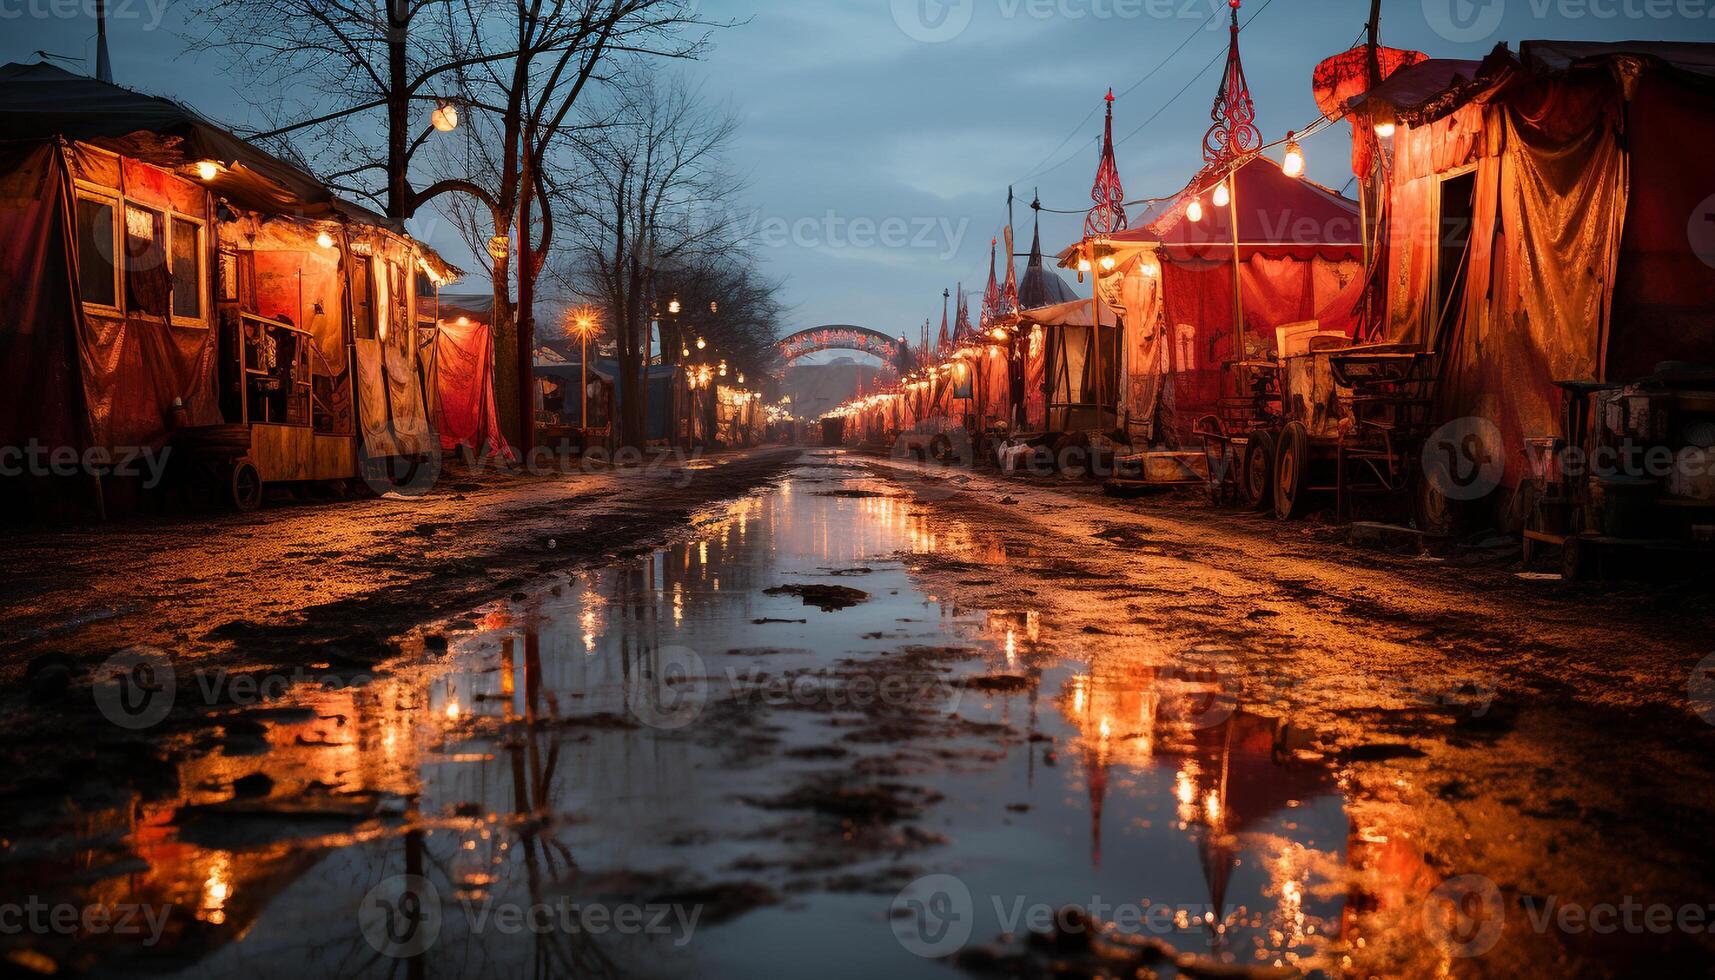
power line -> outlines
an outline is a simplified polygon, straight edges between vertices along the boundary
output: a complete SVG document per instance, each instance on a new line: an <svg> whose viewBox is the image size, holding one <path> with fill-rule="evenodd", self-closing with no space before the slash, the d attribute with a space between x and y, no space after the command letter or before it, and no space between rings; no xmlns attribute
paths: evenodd
<svg viewBox="0 0 1715 980"><path fill-rule="evenodd" d="M1213 7L1209 15L1180 42L1174 49L1143 76L1120 92L1115 98L1124 98L1166 67L1170 63L1214 20L1219 11L1219 7ZM1061 150L1083 127L1095 115L1097 108L1093 107L1054 149L1044 156L1032 171L1014 183L1022 183L1043 172L1041 168ZM1057 164L1053 169L1057 169L1062 164Z"/></svg>

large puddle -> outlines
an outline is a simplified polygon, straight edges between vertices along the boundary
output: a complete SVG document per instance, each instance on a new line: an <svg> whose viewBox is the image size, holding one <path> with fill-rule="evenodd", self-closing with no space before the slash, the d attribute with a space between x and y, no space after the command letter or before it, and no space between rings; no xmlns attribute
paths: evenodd
<svg viewBox="0 0 1715 980"><path fill-rule="evenodd" d="M1199 651L1135 658L1055 645L1049 610L955 608L923 590L910 573L913 556L956 557L977 567L1006 560L993 546L922 512L909 492L834 458L810 457L783 485L710 514L688 541L587 574L561 578L444 627L410 663L359 686L302 683L268 706L234 710L221 728L186 745L169 799L86 815L80 850L23 865L38 891L86 904L141 903L166 910L158 941L93 933L49 950L63 968L252 976L711 975L956 976L936 955L1048 926L1054 909L1075 903L1131 932L1228 964L1330 966L1326 940L1352 941L1353 896L1329 870L1377 857L1347 811L1338 776L1311 750L1309 734L1249 712L1194 668Z"/></svg>

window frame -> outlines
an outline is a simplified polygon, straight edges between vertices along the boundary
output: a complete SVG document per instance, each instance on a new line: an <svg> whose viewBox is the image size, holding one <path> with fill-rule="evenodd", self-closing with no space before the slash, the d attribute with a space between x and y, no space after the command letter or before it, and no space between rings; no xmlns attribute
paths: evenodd
<svg viewBox="0 0 1715 980"><path fill-rule="evenodd" d="M79 270L79 297L81 305L88 311L114 316L125 316L125 287L122 242L125 200L120 192L78 179L74 184L74 217L76 201L89 200L108 205L112 210L110 249L114 303L108 304L83 299L81 282L82 270ZM81 248L81 227L74 220L73 235L75 247Z"/></svg>
<svg viewBox="0 0 1715 980"><path fill-rule="evenodd" d="M171 325L207 329L212 325L209 296L209 264L210 232L208 219L130 197L118 190L78 178L73 182L74 202L82 200L96 201L111 207L113 212L111 248L115 303L110 305L84 299L79 291L80 304L89 312L118 317L131 316L126 295L130 257L126 251L126 211L133 207L158 215L165 222L164 257L170 277L175 274L172 265L176 222L182 221L195 226L197 241L195 248L201 313L195 317L180 316L173 308L172 290L168 295L168 321ZM74 222L74 241L81 248L81 240Z"/></svg>
<svg viewBox="0 0 1715 980"><path fill-rule="evenodd" d="M209 326L209 274L207 230L206 220L167 208L165 212L167 221L166 248L169 274L175 281L178 273L173 267L174 247L178 222L184 222L194 226L196 242L194 251L196 256L199 315L194 317L181 316L175 308L174 290L169 289L169 321L176 326L205 328Z"/></svg>

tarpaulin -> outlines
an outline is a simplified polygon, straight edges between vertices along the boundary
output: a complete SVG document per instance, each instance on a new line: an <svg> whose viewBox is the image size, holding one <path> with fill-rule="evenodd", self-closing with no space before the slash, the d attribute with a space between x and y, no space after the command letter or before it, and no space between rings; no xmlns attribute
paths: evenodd
<svg viewBox="0 0 1715 980"><path fill-rule="evenodd" d="M1446 418L1477 416L1496 424L1504 445L1487 448L1504 456L1506 486L1516 486L1524 470L1524 439L1557 435L1560 397L1555 380L1599 378L1628 194L1628 166L1617 135L1618 92L1592 78L1580 83L1562 81L1518 92L1494 111L1504 153L1479 161L1465 312L1446 345L1439 411ZM1419 303L1432 302L1432 277L1425 275L1398 286L1418 293ZM1395 335L1390 340L1416 342L1427 336L1421 324L1415 332Z"/></svg>
<svg viewBox="0 0 1715 980"><path fill-rule="evenodd" d="M1632 190L1620 251L1605 369L1605 377L1623 382L1653 373L1657 362L1670 359L1715 365L1715 111L1708 84L1693 84L1656 71L1639 78L1627 109L1626 136L1629 148Z"/></svg>
<svg viewBox="0 0 1715 980"><path fill-rule="evenodd" d="M500 430L493 388L492 341L488 325L467 319L465 324L441 321L434 342L432 380L435 427L439 434L442 448L450 451L464 446L476 452L510 456L511 452Z"/></svg>
<svg viewBox="0 0 1715 980"><path fill-rule="evenodd" d="M118 223L126 309L118 315L80 304L74 309L80 376L91 444L108 448L158 446L165 442L175 399L182 401L188 425L214 424L220 421L215 380L217 332L213 327L213 291L206 279L202 285L202 320L194 325L171 321L166 310L171 289L165 240L168 211L178 211L205 222L211 211L205 190L132 160L123 162L99 150L73 145L64 149L69 171L92 180L117 177L117 183L103 184L123 199L113 219ZM78 250L74 248L61 252L72 267L72 281L77 281ZM208 254L213 236L203 233L203 269L215 267Z"/></svg>
<svg viewBox="0 0 1715 980"><path fill-rule="evenodd" d="M88 447L90 434L75 363L73 268L67 247L70 201L67 175L56 148L51 143L0 145L0 288L7 300L0 304L0 384L10 396L0 400L0 446L25 447L33 438L48 446Z"/></svg>

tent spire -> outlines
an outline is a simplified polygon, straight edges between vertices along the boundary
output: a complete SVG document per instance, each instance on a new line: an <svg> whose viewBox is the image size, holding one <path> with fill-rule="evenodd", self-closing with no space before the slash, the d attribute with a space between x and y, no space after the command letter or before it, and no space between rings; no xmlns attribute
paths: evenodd
<svg viewBox="0 0 1715 980"><path fill-rule="evenodd" d="M996 248L999 240L991 237L991 259L987 285L984 294L982 308L979 319L979 329L985 333L992 329L996 317L1000 311L1002 297L996 274Z"/></svg>
<svg viewBox="0 0 1715 980"><path fill-rule="evenodd" d="M1242 156L1260 150L1262 143L1261 134L1255 123L1256 111L1245 76L1239 49L1239 11L1242 0L1228 0L1231 11L1229 52L1221 86L1211 111L1212 125L1205 136L1204 158L1209 170L1224 167Z"/></svg>
<svg viewBox="0 0 1715 980"><path fill-rule="evenodd" d="M1085 238L1093 238L1109 235L1123 230L1128 226L1123 204L1124 194L1115 160L1112 133L1112 110L1115 97L1110 87L1105 97L1106 111L1102 151L1091 194L1094 205L1088 213L1085 224Z"/></svg>
<svg viewBox="0 0 1715 980"><path fill-rule="evenodd" d="M969 314L968 301L962 287L962 281L958 287L958 297L955 305L956 313L955 326L953 336L956 343L970 338L974 333Z"/></svg>
<svg viewBox="0 0 1715 980"><path fill-rule="evenodd" d="M1042 268L1042 256L1040 240L1040 218L1041 206L1039 196L1039 190L1033 190L1033 240L1030 254L1027 264L1027 268Z"/></svg>

